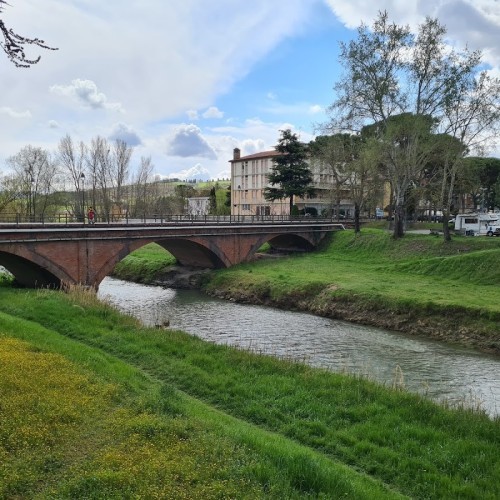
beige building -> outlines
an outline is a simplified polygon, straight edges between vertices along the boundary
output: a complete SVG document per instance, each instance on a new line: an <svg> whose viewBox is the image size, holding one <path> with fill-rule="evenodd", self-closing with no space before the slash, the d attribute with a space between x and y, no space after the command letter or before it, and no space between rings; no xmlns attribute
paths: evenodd
<svg viewBox="0 0 500 500"><path fill-rule="evenodd" d="M231 215L238 216L289 216L289 199L269 201L264 198L264 189L269 185L267 176L273 166L273 159L280 154L274 150L262 152L241 157L239 148L234 148L233 157L231 161ZM347 217L353 216L353 205L349 198L349 191L348 186L337 188L335 184L333 175L322 169L319 164L311 163L310 167L313 175L313 185L316 190L316 195L312 198L295 198L294 203L300 211L312 212L319 215L334 213L338 210Z"/></svg>

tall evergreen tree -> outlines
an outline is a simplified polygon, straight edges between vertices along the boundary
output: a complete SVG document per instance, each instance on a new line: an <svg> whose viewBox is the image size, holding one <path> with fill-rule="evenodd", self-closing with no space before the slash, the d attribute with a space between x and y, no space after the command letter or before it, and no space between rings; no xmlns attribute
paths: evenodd
<svg viewBox="0 0 500 500"><path fill-rule="evenodd" d="M216 189L217 188L213 187L210 189L209 196L209 200L208 211L209 215L216 215L217 213L217 204L216 193Z"/></svg>
<svg viewBox="0 0 500 500"><path fill-rule="evenodd" d="M292 133L290 129L281 131L281 136L275 149L280 154L273 159L274 165L272 166L268 175L269 186L265 188L264 193L265 198L271 201L289 198L289 212L291 217L293 211L294 197L313 196L315 191L312 185L313 177L307 161L308 154L306 145L300 142L296 134Z"/></svg>

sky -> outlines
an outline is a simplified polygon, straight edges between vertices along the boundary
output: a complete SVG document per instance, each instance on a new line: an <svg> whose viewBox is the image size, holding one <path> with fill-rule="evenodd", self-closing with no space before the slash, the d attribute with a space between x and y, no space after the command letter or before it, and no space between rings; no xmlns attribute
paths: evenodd
<svg viewBox="0 0 500 500"><path fill-rule="evenodd" d="M34 46L27 49L27 57L41 56L40 62L28 69L17 68L0 52L0 175L9 171L5 160L29 144L55 153L61 138L69 134L74 142L87 142L99 135L110 140L121 139L133 147L131 171L136 169L142 157L151 157L158 178L203 179L228 179L234 147L240 148L242 155L273 149L282 130L289 128L307 143L318 133L318 126L328 120L326 109L335 99L333 87L340 76L339 44L355 37L357 28L362 22L370 26L380 10L387 11L391 21L415 28L428 16L437 18L446 26L449 43L460 49L466 47L482 50L484 63L494 76L500 76L500 0L251 0L55 0L10 0L2 15L5 24L21 35L40 38L59 51L47 51Z"/></svg>

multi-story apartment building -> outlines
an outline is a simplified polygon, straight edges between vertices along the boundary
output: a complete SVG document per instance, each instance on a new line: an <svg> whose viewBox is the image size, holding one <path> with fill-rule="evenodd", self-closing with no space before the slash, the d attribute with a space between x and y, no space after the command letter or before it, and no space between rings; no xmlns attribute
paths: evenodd
<svg viewBox="0 0 500 500"><path fill-rule="evenodd" d="M269 184L267 176L273 166L273 159L280 154L274 150L262 152L242 157L239 149L235 148L233 152L233 157L231 161L231 215L238 216L246 215L265 216L270 215L274 216L289 215L289 204L288 199L270 201L265 199L264 190ZM353 212L353 205L349 198L349 186L345 184L341 186L334 182L334 176L316 163L310 161L310 168L313 175L313 185L316 190L316 195L312 198L295 198L294 203L299 210L314 211L319 215L327 213L334 213L338 210L347 217L351 216Z"/></svg>

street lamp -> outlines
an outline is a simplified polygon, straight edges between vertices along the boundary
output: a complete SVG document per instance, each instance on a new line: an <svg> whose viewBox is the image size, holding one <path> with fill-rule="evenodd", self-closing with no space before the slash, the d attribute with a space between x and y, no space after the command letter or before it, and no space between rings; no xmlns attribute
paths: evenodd
<svg viewBox="0 0 500 500"><path fill-rule="evenodd" d="M83 224L85 224L85 180L85 176L83 172L80 174L80 178L82 181L82 212Z"/></svg>
<svg viewBox="0 0 500 500"><path fill-rule="evenodd" d="M33 216L33 221L35 217L35 208L34 204L35 202L34 189L35 181L32 175L30 175L30 183L29 204L29 222L32 222L32 214Z"/></svg>

